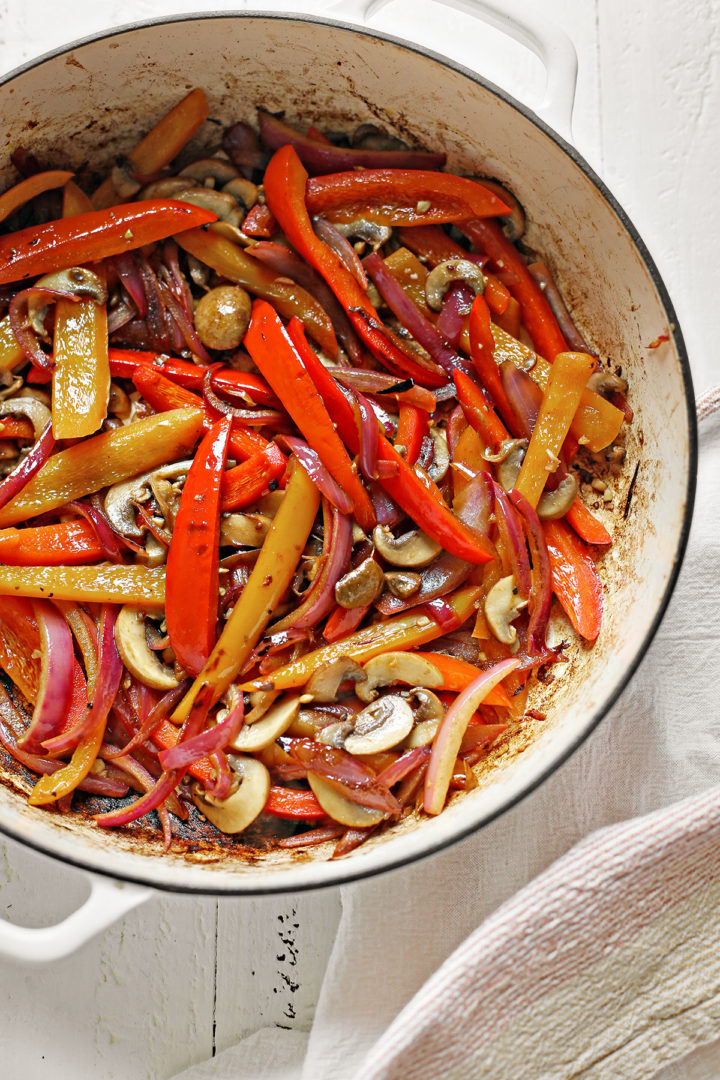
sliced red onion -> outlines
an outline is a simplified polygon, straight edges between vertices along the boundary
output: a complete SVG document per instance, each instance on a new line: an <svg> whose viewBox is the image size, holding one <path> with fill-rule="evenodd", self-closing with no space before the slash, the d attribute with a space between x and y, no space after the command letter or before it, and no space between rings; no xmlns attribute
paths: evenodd
<svg viewBox="0 0 720 1080"><path fill-rule="evenodd" d="M333 370L333 376L345 387L367 393L375 393L388 396L431 413L437 408L437 395L424 387L415 385L413 379L399 380L389 373L366 369L350 368L351 369Z"/></svg>
<svg viewBox="0 0 720 1080"><path fill-rule="evenodd" d="M332 860L343 857L359 847L363 843L376 831L377 826L372 826L367 828L347 828L342 837L336 846L331 856Z"/></svg>
<svg viewBox="0 0 720 1080"><path fill-rule="evenodd" d="M323 509L325 528L325 536L323 548L323 563L321 569L305 594L299 607L277 623L273 629L313 629L330 611L335 605L334 589L336 584L346 571L349 563L352 549L352 518L323 502Z"/></svg>
<svg viewBox="0 0 720 1080"><path fill-rule="evenodd" d="M66 718L72 692L74 655L72 637L66 620L50 602L37 600L32 607L40 630L41 653L41 667L38 693L32 718L26 732L18 741L19 748L32 753L41 751L44 741L57 734Z"/></svg>
<svg viewBox="0 0 720 1080"><path fill-rule="evenodd" d="M233 775L226 752L219 750L209 754L209 759L215 770L216 775L214 783L205 782L204 786L208 794L217 799L222 800L228 797L232 791Z"/></svg>
<svg viewBox="0 0 720 1080"><path fill-rule="evenodd" d="M107 327L108 335L111 336L134 320L137 316L137 312L134 304L130 301L122 300L118 305L113 307L108 311L107 320Z"/></svg>
<svg viewBox="0 0 720 1080"><path fill-rule="evenodd" d="M105 722L119 690L123 667L115 642L114 631L118 610L117 605L105 604L102 608L100 623L98 668L93 693L92 707L88 709L86 715L70 730L52 738L44 738L43 745L53 753L63 753L73 749L83 737Z"/></svg>
<svg viewBox="0 0 720 1080"><path fill-rule="evenodd" d="M369 482L377 478L377 463L379 432L378 420L371 404L362 393L356 390L355 395L358 406L360 422L359 432L360 438L360 446L358 460L360 470L365 479Z"/></svg>
<svg viewBox="0 0 720 1080"><path fill-rule="evenodd" d="M123 563L123 558L116 537L106 520L95 508L81 501L73 501L67 504L67 509L71 509L84 517L92 526L96 534L97 539L103 551L104 557L109 561L115 563Z"/></svg>
<svg viewBox="0 0 720 1080"><path fill-rule="evenodd" d="M346 831L345 826L335 823L316 828L291 837L282 838L277 845L283 848L301 848L316 845L342 836Z"/></svg>
<svg viewBox="0 0 720 1080"><path fill-rule="evenodd" d="M521 597L528 598L531 592L531 583L530 566L523 529L518 515L502 487L493 481L493 490L495 498L495 514L498 529L508 556L518 592Z"/></svg>
<svg viewBox="0 0 720 1080"><path fill-rule="evenodd" d="M110 759L115 767L123 771L134 780L140 791L151 792L157 778L139 762L136 758L129 755L119 755L117 747L103 743L99 756L106 761ZM184 821L188 816L186 808L174 793L167 800L170 810Z"/></svg>
<svg viewBox="0 0 720 1080"><path fill-rule="evenodd" d="M446 435L450 457L453 458L460 438L468 426L463 409L461 405L457 405L450 414L446 426Z"/></svg>
<svg viewBox="0 0 720 1080"><path fill-rule="evenodd" d="M0 743L9 754L22 765L33 772L42 775L51 775L64 767L65 762L52 760L25 752L19 748L15 736L3 718L0 718ZM94 774L90 774L77 785L77 789L102 796L118 798L126 796L129 790L128 784L117 778Z"/></svg>
<svg viewBox="0 0 720 1080"><path fill-rule="evenodd" d="M290 436L285 436L285 441L320 492L340 511L345 514L351 513L354 507L353 501L337 483L323 464L318 454L301 439Z"/></svg>
<svg viewBox="0 0 720 1080"><path fill-rule="evenodd" d="M438 333L457 347L466 324L475 294L471 288L465 282L456 282L448 289L436 326Z"/></svg>
<svg viewBox="0 0 720 1080"><path fill-rule="evenodd" d="M165 307L157 278L147 259L144 255L137 255L138 272L142 283L147 306L147 314L144 321L150 336L153 347L159 351L167 353L173 351L171 345Z"/></svg>
<svg viewBox="0 0 720 1080"><path fill-rule="evenodd" d="M149 739L159 725L186 694L191 682L186 678L175 688L167 691L151 710L141 726L126 745L121 748L112 748L106 751L105 757L122 756L127 756Z"/></svg>
<svg viewBox="0 0 720 1080"><path fill-rule="evenodd" d="M398 813L400 808L396 800L386 786L380 782L370 769L345 751L321 744L309 739L291 739L288 749L290 756L306 770L312 772L325 779L353 802L390 814Z"/></svg>
<svg viewBox="0 0 720 1080"><path fill-rule="evenodd" d="M237 696L237 703L228 713L227 717L218 724L159 753L158 758L164 770L185 769L199 759L223 749L236 738L244 722L244 700L241 692Z"/></svg>
<svg viewBox="0 0 720 1080"><path fill-rule="evenodd" d="M0 509L20 492L45 463L53 450L55 442L52 430L52 422L50 419L45 426L39 438L32 448L21 460L13 470L0 484Z"/></svg>
<svg viewBox="0 0 720 1080"><path fill-rule="evenodd" d="M104 507L103 496L99 492L91 494L90 499L91 505L96 515L103 520L119 544L136 554L144 550L142 546L131 540L115 529L106 514Z"/></svg>
<svg viewBox="0 0 720 1080"><path fill-rule="evenodd" d="M347 238L330 222L321 217L315 217L312 222L315 233L339 258L365 291L368 287L367 275L357 254Z"/></svg>
<svg viewBox="0 0 720 1080"><path fill-rule="evenodd" d="M404 513L391 498L380 484L374 483L369 486L369 493L373 506L378 524L384 525L392 527L398 524L404 517Z"/></svg>
<svg viewBox="0 0 720 1080"><path fill-rule="evenodd" d="M527 266L528 272L538 285L545 297L557 322L570 350L584 352L594 356L598 354L590 350L582 335L576 326L570 314L563 298L546 264L539 260Z"/></svg>
<svg viewBox="0 0 720 1080"><path fill-rule="evenodd" d="M261 150L257 134L250 125L243 122L239 122L224 130L222 141L222 146L232 162L247 178L251 178L251 174L256 170L264 169L269 159L269 155Z"/></svg>
<svg viewBox="0 0 720 1080"><path fill-rule="evenodd" d="M518 423L522 437L530 439L543 398L542 390L528 374L510 361L505 361L500 366L501 381L511 407Z"/></svg>
<svg viewBox="0 0 720 1080"><path fill-rule="evenodd" d="M536 511L527 500L514 489L508 496L523 518L532 560L532 589L530 593L528 636L528 653L532 656L542 655L546 650L546 636L552 600L552 573L544 533Z"/></svg>
<svg viewBox="0 0 720 1080"><path fill-rule="evenodd" d="M131 252L125 252L114 256L111 260L120 280L134 304L140 318L144 318L147 313L147 300L143 286L143 282L136 263Z"/></svg>
<svg viewBox="0 0 720 1080"><path fill-rule="evenodd" d="M490 516L494 506L493 479L489 473L483 472L475 475L455 497L453 501L453 511L458 519L472 531L487 538L490 522Z"/></svg>
<svg viewBox="0 0 720 1080"><path fill-rule="evenodd" d="M446 633L457 628L460 624L457 616L454 610L441 596L430 601L423 605L423 611L436 622L439 627Z"/></svg>
<svg viewBox="0 0 720 1080"><path fill-rule="evenodd" d="M329 143L321 143L293 129L279 118L259 109L260 135L263 143L273 151L289 144L293 146L305 167L311 175L319 175L352 169L358 166L369 168L439 169L445 164L446 154L420 150L379 150L339 147Z"/></svg>
<svg viewBox="0 0 720 1080"><path fill-rule="evenodd" d="M425 317L406 293L378 254L373 252L363 260L363 265L393 313L412 336L427 352L433 361L449 373L458 368L470 377L474 378L474 371L459 354L438 332L434 325Z"/></svg>
<svg viewBox="0 0 720 1080"><path fill-rule="evenodd" d="M164 280L158 280L158 286L168 312L178 328L184 342L188 349L204 363L208 364L212 362L211 357L200 340L191 317L173 293L169 285Z"/></svg>
<svg viewBox="0 0 720 1080"><path fill-rule="evenodd" d="M220 398L212 387L213 368L209 367L205 373L203 380L203 397L207 404L221 414L231 416L249 426L259 426L276 425L285 422L286 413L273 409L246 409L238 408Z"/></svg>
<svg viewBox="0 0 720 1080"><path fill-rule="evenodd" d="M381 772L378 776L378 780L390 788L402 780L422 763L428 761L431 753L430 746L414 748L403 754L393 763Z"/></svg>

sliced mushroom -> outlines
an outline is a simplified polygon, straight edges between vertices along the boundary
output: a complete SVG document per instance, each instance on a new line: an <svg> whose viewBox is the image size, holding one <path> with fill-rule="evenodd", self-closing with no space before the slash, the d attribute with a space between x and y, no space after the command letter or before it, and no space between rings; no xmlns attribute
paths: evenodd
<svg viewBox="0 0 720 1080"><path fill-rule="evenodd" d="M337 700L339 688L345 681L364 682L366 678L365 670L359 664L348 656L342 656L317 668L305 685L303 695L303 701L314 701L320 703L329 703Z"/></svg>
<svg viewBox="0 0 720 1080"><path fill-rule="evenodd" d="M149 568L154 568L164 564L167 557L167 547L159 541L149 532L144 542L144 548L138 554L136 558Z"/></svg>
<svg viewBox="0 0 720 1080"><path fill-rule="evenodd" d="M272 523L272 519L262 514L249 514L231 513L221 517L220 528L220 538L221 546L231 546L257 548L261 546Z"/></svg>
<svg viewBox="0 0 720 1080"><path fill-rule="evenodd" d="M139 194L141 199L170 198L175 198L179 192L186 191L194 185L198 186L192 178L188 177L176 176L178 177L165 177L150 183L143 188Z"/></svg>
<svg viewBox="0 0 720 1080"><path fill-rule="evenodd" d="M248 328L251 315L252 301L246 290L236 285L222 285L208 291L198 302L194 315L195 328L203 344L209 348L220 350L238 349Z"/></svg>
<svg viewBox="0 0 720 1080"><path fill-rule="evenodd" d="M179 172L179 177L189 177L204 186L206 180L211 179L219 185L225 185L240 175L237 169L230 162L220 158L211 157L198 159L185 167Z"/></svg>
<svg viewBox="0 0 720 1080"><path fill-rule="evenodd" d="M446 433L439 428L432 426L429 433L434 445L433 455L433 459L427 471L429 476L435 483L439 483L445 476L448 470L450 462L450 457Z"/></svg>
<svg viewBox="0 0 720 1080"><path fill-rule="evenodd" d="M445 712L444 707L436 695L427 689L418 687L414 689L408 697L416 719L415 725L403 744L403 748L410 749L430 745L433 741Z"/></svg>
<svg viewBox="0 0 720 1080"><path fill-rule="evenodd" d="M299 694L283 699L269 709L265 715L254 723L244 725L230 746L232 750L245 753L252 753L264 749L286 732L295 719L299 711L300 701Z"/></svg>
<svg viewBox="0 0 720 1080"><path fill-rule="evenodd" d="M391 227L364 219L356 219L349 223L335 223L335 227L344 237L358 239L370 244L375 251L389 241L392 235Z"/></svg>
<svg viewBox="0 0 720 1080"><path fill-rule="evenodd" d="M412 571L389 571L384 574L385 580L388 590L395 596L401 599L406 599L418 592L422 584L422 579L420 575Z"/></svg>
<svg viewBox="0 0 720 1080"><path fill-rule="evenodd" d="M277 690L267 690L263 691L254 691L249 694L250 711L245 716L245 724L254 724L265 714L279 696L281 692Z"/></svg>
<svg viewBox="0 0 720 1080"><path fill-rule="evenodd" d="M112 415L123 421L129 420L131 413L131 403L128 396L115 381L111 381L108 405L108 412Z"/></svg>
<svg viewBox="0 0 720 1080"><path fill-rule="evenodd" d="M444 680L440 670L427 659L415 653L397 651L385 653L371 659L364 666L365 680L357 685L356 694L363 702L370 703L378 698L378 688L400 683L416 687L443 687Z"/></svg>
<svg viewBox="0 0 720 1080"><path fill-rule="evenodd" d="M506 491L510 491L515 487L528 445L528 439L513 440L513 444L504 458L499 464L496 472L498 481Z"/></svg>
<svg viewBox="0 0 720 1080"><path fill-rule="evenodd" d="M512 623L527 604L527 600L522 599L517 592L513 575L508 575L497 582L488 593L485 603L485 614L488 625L492 633L500 642L510 645L514 644L517 639L517 632Z"/></svg>
<svg viewBox="0 0 720 1080"><path fill-rule="evenodd" d="M520 450L524 451L520 459L520 464L528 445L528 439L506 439L500 445L496 454L491 453L489 448L484 449L483 456L485 460L494 464L503 464L511 454Z"/></svg>
<svg viewBox="0 0 720 1080"><path fill-rule="evenodd" d="M51 417L50 410L40 401L31 397L18 397L7 398L0 403L0 416L15 415L21 415L26 417L31 421L35 438L38 439Z"/></svg>
<svg viewBox="0 0 720 1080"><path fill-rule="evenodd" d="M363 806L350 800L326 780L314 773L308 772L308 783L325 813L339 823L351 828L366 828L377 824L384 819L384 813L379 810Z"/></svg>
<svg viewBox="0 0 720 1080"><path fill-rule="evenodd" d="M537 512L540 519L547 520L558 519L566 514L572 505L578 493L579 483L576 474L569 471L554 490L544 492L537 505Z"/></svg>
<svg viewBox="0 0 720 1080"><path fill-rule="evenodd" d="M445 295L451 285L457 281L466 283L471 287L476 295L484 292L486 279L480 267L475 263L469 260L455 257L439 264L428 274L425 284L425 295L427 303L431 310L441 311Z"/></svg>
<svg viewBox="0 0 720 1080"><path fill-rule="evenodd" d="M240 779L240 785L227 799L219 800L203 791L193 791L193 801L200 812L217 828L225 834L235 834L241 832L251 824L261 813L267 801L270 788L270 774L264 764L255 758L242 756L232 759L233 770Z"/></svg>
<svg viewBox="0 0 720 1080"><path fill-rule="evenodd" d="M180 498L180 493L172 482L153 473L149 478L149 484L159 510L168 528L172 531L179 506Z"/></svg>
<svg viewBox="0 0 720 1080"><path fill-rule="evenodd" d="M75 296L91 299L99 304L105 304L107 300L107 288L104 281L97 273L83 266L76 266L51 273L39 279L35 284L36 288L55 290Z"/></svg>
<svg viewBox="0 0 720 1080"><path fill-rule="evenodd" d="M148 647L145 626L145 615L141 608L125 604L121 609L116 620L114 631L115 640L119 654L127 670L144 684L156 690L170 690L179 686L179 681L170 669L163 665L157 654Z"/></svg>
<svg viewBox="0 0 720 1080"><path fill-rule="evenodd" d="M370 556L336 582L334 593L336 602L343 607L347 609L370 606L378 597L384 586L384 576L380 565Z"/></svg>
<svg viewBox="0 0 720 1080"><path fill-rule="evenodd" d="M353 720L348 719L332 722L322 727L315 735L316 741L328 746L343 750L347 736L351 734L354 728Z"/></svg>
<svg viewBox="0 0 720 1080"><path fill-rule="evenodd" d="M239 227L243 219L243 213L236 199L228 193L200 186L195 186L175 193L172 197L176 200L198 206L209 210L215 213L220 221Z"/></svg>
<svg viewBox="0 0 720 1080"><path fill-rule="evenodd" d="M137 194L142 185L130 171L127 165L124 161L120 161L111 169L111 178L116 194L123 200L130 200Z"/></svg>
<svg viewBox="0 0 720 1080"><path fill-rule="evenodd" d="M373 542L377 550L383 558L392 565L404 567L420 567L428 565L442 550L441 546L420 530L413 530L396 538L387 526L377 525L373 531Z"/></svg>
<svg viewBox="0 0 720 1080"><path fill-rule="evenodd" d="M250 209L257 203L258 197L258 187L246 178L238 176L227 183L223 186L222 191L231 195L243 206L246 211Z"/></svg>
<svg viewBox="0 0 720 1080"><path fill-rule="evenodd" d="M352 755L371 754L388 750L396 746L406 738L414 726L415 718L408 702L399 695L387 695L371 703L356 716L352 733L345 738L344 749Z"/></svg>
<svg viewBox="0 0 720 1080"><path fill-rule="evenodd" d="M255 507L258 512L267 516L273 519L279 508L285 496L285 492L281 489L267 493L263 496L255 503Z"/></svg>
<svg viewBox="0 0 720 1080"><path fill-rule="evenodd" d="M192 461L186 460L168 464L111 486L106 493L104 503L105 512L114 528L123 535L131 538L142 537L143 529L137 524L134 503L146 501L149 495L151 478L170 480L176 480L188 472Z"/></svg>
<svg viewBox="0 0 720 1080"><path fill-rule="evenodd" d="M16 396L23 386L23 380L21 376L13 375L10 371L0 372L0 385L4 387L0 391L0 400L4 400Z"/></svg>
<svg viewBox="0 0 720 1080"><path fill-rule="evenodd" d="M604 370L603 371L595 372L590 376L587 383L587 387L600 394L609 394L615 392L625 394L628 389L628 384L626 380L611 372Z"/></svg>

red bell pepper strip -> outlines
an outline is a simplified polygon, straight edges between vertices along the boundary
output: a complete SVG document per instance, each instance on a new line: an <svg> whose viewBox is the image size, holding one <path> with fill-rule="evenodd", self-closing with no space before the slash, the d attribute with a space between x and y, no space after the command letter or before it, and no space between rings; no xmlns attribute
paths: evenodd
<svg viewBox="0 0 720 1080"><path fill-rule="evenodd" d="M370 606L357 607L349 609L337 604L327 619L323 632L323 636L330 644L350 634L356 630L369 610Z"/></svg>
<svg viewBox="0 0 720 1080"><path fill-rule="evenodd" d="M470 314L468 328L471 355L481 383L489 393L505 424L515 438L522 437L515 415L509 402L501 379L499 370L494 358L495 340L493 335L489 308L484 296L479 294L475 297Z"/></svg>
<svg viewBox="0 0 720 1080"><path fill-rule="evenodd" d="M478 667L460 658L440 653L420 651L415 655L423 657L439 669L443 677L443 684L440 690L458 692L463 690L479 676L480 672ZM502 684L498 684L488 694L482 704L507 707L511 704L510 697Z"/></svg>
<svg viewBox="0 0 720 1080"><path fill-rule="evenodd" d="M543 526L551 569L553 590L578 634L590 641L595 641L601 628L603 605L603 589L595 565L582 542L564 521L544 521Z"/></svg>
<svg viewBox="0 0 720 1080"><path fill-rule="evenodd" d="M522 257L512 243L508 240L497 222L480 219L461 223L460 229L474 245L489 256L491 263L503 272L505 282L511 293L521 305L524 323L533 341L536 351L551 362L558 353L567 351L567 344L554 315L541 290L530 274Z"/></svg>
<svg viewBox="0 0 720 1080"><path fill-rule="evenodd" d="M190 468L183 489L167 560L165 615L170 643L181 666L195 677L202 669L216 642L218 616L220 505L222 481L228 449L231 421L225 416L204 436Z"/></svg>
<svg viewBox="0 0 720 1080"><path fill-rule="evenodd" d="M415 464L421 451L423 439L429 435L428 413L411 405L401 404L399 412L397 430L395 440L395 447L404 446L404 459L409 466Z"/></svg>
<svg viewBox="0 0 720 1080"><path fill-rule="evenodd" d="M365 532L372 529L376 523L375 513L369 496L334 426L326 408L291 339L273 308L263 300L256 300L253 305L252 317L243 342L256 365L283 403L293 420L335 480L353 501L355 517Z"/></svg>
<svg viewBox="0 0 720 1080"><path fill-rule="evenodd" d="M150 352L111 348L109 352L110 369L113 377L132 378L137 370L148 369L158 372L179 385L193 391L202 391L203 381L207 371L206 366L181 359ZM277 399L263 380L254 374L237 371L228 367L216 367L212 375L213 386L220 392L227 391L248 397L248 407L251 403L272 407L278 407Z"/></svg>
<svg viewBox="0 0 720 1080"><path fill-rule="evenodd" d="M278 449L271 443L271 448L257 454L233 468L226 470L223 478L221 504L222 512L234 511L251 505L267 492L273 483L279 485L286 471L287 463L281 454L281 461L272 456L272 450Z"/></svg>
<svg viewBox="0 0 720 1080"><path fill-rule="evenodd" d="M339 172L310 179L307 184L306 201L310 216L323 215L333 222L348 223L360 217L388 226L413 226L450 223L475 218L502 215L508 212L508 207L496 194L476 181L449 173L401 169L368 169L360 171Z"/></svg>
<svg viewBox="0 0 720 1080"><path fill-rule="evenodd" d="M16 439L26 441L34 438L34 429L30 420L21 417L7 416L0 419L0 439Z"/></svg>
<svg viewBox="0 0 720 1080"><path fill-rule="evenodd" d="M103 549L91 524L82 518L76 520L44 526L21 529L11 528L0 531L0 563L8 565L72 565L97 562L103 558Z"/></svg>
<svg viewBox="0 0 720 1080"><path fill-rule="evenodd" d="M454 515L445 502L438 488L426 474L417 471L402 458L381 433L378 440L378 462L392 462L397 470L393 476L380 475L379 482L391 497L425 533L441 544L447 552L479 565L495 557L490 544L471 533ZM352 407L329 372L306 343L298 347L304 366L314 383L342 439L354 455L359 451L359 436ZM291 324L289 332L294 341L302 343L302 326Z"/></svg>
<svg viewBox="0 0 720 1080"><path fill-rule="evenodd" d="M269 239L278 231L277 221L266 204L256 204L249 211L242 223L242 230L246 235L254 238Z"/></svg>
<svg viewBox="0 0 720 1080"><path fill-rule="evenodd" d="M378 360L393 370L413 378L421 385L433 387L443 386L447 378L435 367L424 367L409 356L399 342L383 324L360 284L335 253L315 235L305 202L307 174L292 146L286 145L276 152L268 165L264 177L264 186L267 203L280 224L287 238L300 254L326 281L347 313L358 335Z"/></svg>
<svg viewBox="0 0 720 1080"><path fill-rule="evenodd" d="M454 258L468 258L468 252L445 233L441 227L431 225L398 229L398 237L402 244L413 252L425 263L434 266ZM494 314L501 315L505 312L512 297L506 286L483 266L483 272L486 279L485 296L488 306Z"/></svg>
<svg viewBox="0 0 720 1080"><path fill-rule="evenodd" d="M289 820L304 820L324 817L325 813L312 792L286 788L275 786L271 786L263 811L273 816Z"/></svg>
<svg viewBox="0 0 720 1080"><path fill-rule="evenodd" d="M93 211L27 228L0 238L0 285L67 267L100 261L109 256L132 250L218 219L214 213L203 208L171 200L145 200Z"/></svg>
<svg viewBox="0 0 720 1080"><path fill-rule="evenodd" d="M596 519L580 498L576 497L565 518L582 540L589 544L598 545L608 545L612 543L612 536L601 522Z"/></svg>
<svg viewBox="0 0 720 1080"><path fill-rule="evenodd" d="M456 371L454 377L458 400L462 406L467 421L478 433L494 454L498 453L502 444L510 438L509 433L486 398L483 392L472 380L460 371Z"/></svg>

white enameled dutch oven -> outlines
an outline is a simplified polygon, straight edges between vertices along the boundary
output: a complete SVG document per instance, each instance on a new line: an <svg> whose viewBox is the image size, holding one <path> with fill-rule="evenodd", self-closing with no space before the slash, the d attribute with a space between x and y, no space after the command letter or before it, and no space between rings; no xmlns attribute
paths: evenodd
<svg viewBox="0 0 720 1080"><path fill-rule="evenodd" d="M663 614L677 575L689 527L696 467L694 403L687 359L669 298L641 239L605 187L567 141L575 81L575 53L565 35L507 14L512 5L468 0L446 1L484 22L502 28L541 57L547 71L546 100L534 114L474 73L424 50L364 28L372 3L355 0L352 26L298 15L218 14L132 26L79 43L14 72L0 86L0 114L3 118L0 184L12 183L9 153L22 144L48 162L106 162L125 150L193 85L205 88L211 116L223 122L256 121L256 107L284 111L289 123L347 130L370 121L423 146L447 151L449 170L497 177L515 192L529 215L527 243L544 254L583 333L604 358L623 365L636 418L628 430L626 473L618 486L616 540L600 565L606 591L603 630L594 648L575 647L569 668L539 700L549 719L508 744L483 775L478 789L460 797L436 819L409 819L337 863L298 851L253 852L188 842L183 852L163 854L159 842L100 830L85 816L51 814L31 807L9 782L0 787L0 830L24 844L81 868L92 880L91 896L83 908L59 926L35 931L0 923L0 952L27 960L46 960L68 953L156 889L235 895L296 891L361 878L430 854L481 827L532 790L574 750L616 700L644 654ZM650 352L647 345L667 331L670 342ZM217 130L210 123L203 138L210 144Z"/></svg>

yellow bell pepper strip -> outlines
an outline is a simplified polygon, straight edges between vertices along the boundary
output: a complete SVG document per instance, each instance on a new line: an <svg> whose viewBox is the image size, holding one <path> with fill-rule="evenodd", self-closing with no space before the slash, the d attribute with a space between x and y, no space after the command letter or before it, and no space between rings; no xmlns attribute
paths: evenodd
<svg viewBox="0 0 720 1080"><path fill-rule="evenodd" d="M216 214L199 207L171 200L145 200L81 214L31 227L0 237L0 285L89 262L97 262L106 257L135 249L178 233L216 221Z"/></svg>
<svg viewBox="0 0 720 1080"><path fill-rule="evenodd" d="M589 641L595 641L601 628L603 605L603 588L594 563L583 543L563 520L542 522L551 569L553 591L564 609L577 633Z"/></svg>
<svg viewBox="0 0 720 1080"><path fill-rule="evenodd" d="M480 704L485 701L489 691L493 688L507 675L519 666L518 659L506 659L481 672L473 682L462 691L444 715L433 743L429 764L425 777L423 807L426 813L436 815L443 810L458 753L470 720Z"/></svg>
<svg viewBox="0 0 720 1080"><path fill-rule="evenodd" d="M391 370L413 378L421 385L435 387L443 385L447 379L437 366L425 367L408 355L401 343L383 324L363 288L334 251L316 236L305 203L307 174L292 146L288 145L278 150L270 161L264 176L264 186L267 203L280 224L288 239L302 257L322 276L338 298L360 338L378 360Z"/></svg>
<svg viewBox="0 0 720 1080"><path fill-rule="evenodd" d="M303 686L318 668L343 656L348 656L361 664L385 652L411 650L441 636L448 631L432 617L419 609L408 614L372 624L350 636L322 647L279 669L266 676L241 684L244 691L276 689L282 690ZM481 591L480 587L465 587L446 599L446 603L455 615L456 625L461 626L472 614Z"/></svg>
<svg viewBox="0 0 720 1080"><path fill-rule="evenodd" d="M29 599L18 596L0 596L0 665L29 702L34 703L37 696L40 679L40 634L32 603Z"/></svg>
<svg viewBox="0 0 720 1080"><path fill-rule="evenodd" d="M360 171L337 172L308 180L306 192L307 209L311 216L321 215L336 223L349 223L360 218L391 226L415 226L450 223L475 218L505 214L509 209L498 196L480 183L454 174L413 169L367 169Z"/></svg>
<svg viewBox="0 0 720 1080"><path fill-rule="evenodd" d="M375 513L369 496L334 426L326 408L292 341L272 307L260 299L253 304L251 321L243 341L256 366L280 399L293 420L332 476L352 501L354 515L363 530L368 533L376 524Z"/></svg>
<svg viewBox="0 0 720 1080"><path fill-rule="evenodd" d="M560 453L587 382L595 367L594 358L586 353L563 352L556 356L549 381L515 487L534 509L537 505L549 475L560 465Z"/></svg>
<svg viewBox="0 0 720 1080"><path fill-rule="evenodd" d="M37 173L19 182L0 196L0 221L4 220L12 213L27 202L39 195L64 185L73 176L72 172L64 170L50 170L41 173Z"/></svg>
<svg viewBox="0 0 720 1080"><path fill-rule="evenodd" d="M62 213L64 218L76 216L80 214L89 212L93 210L93 205L90 199L78 186L74 181L70 180L64 185L63 196L63 204Z"/></svg>
<svg viewBox="0 0 720 1080"><path fill-rule="evenodd" d="M5 316L0 322L0 372L6 372L11 371L26 359L24 351L18 342L13 331L9 316Z"/></svg>
<svg viewBox="0 0 720 1080"><path fill-rule="evenodd" d="M46 566L69 565L99 562L103 557L103 549L91 524L82 518L76 520L43 526L19 529L15 528L0 530L0 563L7 565L42 565Z"/></svg>
<svg viewBox="0 0 720 1080"><path fill-rule="evenodd" d="M196 676L207 661L217 639L219 571L220 499L231 424L230 418L224 417L204 437L190 467L182 492L167 558L166 601L165 609L167 628L171 646L180 665L191 675Z"/></svg>
<svg viewBox="0 0 720 1080"><path fill-rule="evenodd" d="M70 762L57 771L42 777L35 786L28 799L30 805L37 806L47 805L73 792L91 770L102 744L107 718L105 718L90 733L83 738L73 752Z"/></svg>
<svg viewBox="0 0 720 1080"><path fill-rule="evenodd" d="M212 687L214 701L218 700L237 676L260 638L281 598L290 584L301 557L320 504L320 496L315 486L300 466L292 469L284 497L270 527L251 575L234 608L209 659L171 718L178 725L186 718L196 696L206 682Z"/></svg>
<svg viewBox="0 0 720 1080"><path fill-rule="evenodd" d="M165 568L150 568L140 565L103 565L94 566L0 566L0 595L19 596L85 602L132 604L145 607L162 608L165 602Z"/></svg>
<svg viewBox="0 0 720 1080"><path fill-rule="evenodd" d="M94 436L52 456L21 492L0 510L0 529L57 508L105 487L185 456L195 444L202 429L203 415L200 410L181 409L144 418L126 426Z"/></svg>
<svg viewBox="0 0 720 1080"><path fill-rule="evenodd" d="M337 342L332 324L326 312L315 298L301 286L290 280L279 276L231 241L217 234L200 229L194 229L175 237L176 241L181 248L210 267L223 277L242 286L254 295L270 302L279 314L286 319L296 316L301 319L310 335L328 356L334 359L337 355Z"/></svg>
<svg viewBox="0 0 720 1080"><path fill-rule="evenodd" d="M195 88L167 113L160 120L143 138L129 155L128 162L132 171L141 178L152 177L172 161L207 118L209 109L203 89ZM93 204L99 208L111 205L118 198L111 175L103 183L93 196Z"/></svg>
<svg viewBox="0 0 720 1080"><path fill-rule="evenodd" d="M445 550L459 558L478 564L491 560L495 556L488 541L470 532L455 516L445 502L437 486L424 472L408 465L381 433L378 439L378 462L388 462L396 470L393 476L380 476L379 482L392 498L422 530L442 545ZM331 375L304 340L301 326L291 321L288 332L300 355L306 370L312 379L342 439L353 454L359 451L359 436L352 407Z"/></svg>

